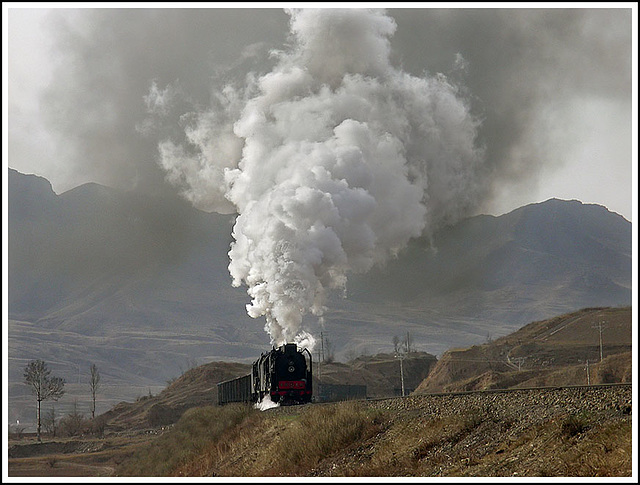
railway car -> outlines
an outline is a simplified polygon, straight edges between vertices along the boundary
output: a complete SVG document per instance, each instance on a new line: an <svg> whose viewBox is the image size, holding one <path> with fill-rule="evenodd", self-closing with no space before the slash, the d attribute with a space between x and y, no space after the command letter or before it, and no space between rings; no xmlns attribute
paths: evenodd
<svg viewBox="0 0 640 485"><path fill-rule="evenodd" d="M267 395L275 403L284 405L309 403L312 398L312 357L308 349L299 350L294 342L281 346L263 354L253 363L251 373L234 379L218 383L218 404L222 405L233 402L261 402Z"/></svg>

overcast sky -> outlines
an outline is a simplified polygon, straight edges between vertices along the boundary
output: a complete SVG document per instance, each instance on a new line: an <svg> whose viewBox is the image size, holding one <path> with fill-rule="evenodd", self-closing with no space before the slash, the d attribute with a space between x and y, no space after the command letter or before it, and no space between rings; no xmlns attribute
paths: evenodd
<svg viewBox="0 0 640 485"><path fill-rule="evenodd" d="M604 205L631 221L635 206L637 145L635 117L637 74L636 56L637 14L634 4L611 4L622 8L573 8L569 9L527 8L448 9L406 8L387 10L397 26L391 40L391 62L413 76L444 74L470 102L473 114L481 121L479 136L492 176L490 194L477 210L498 215L525 204L554 197ZM6 141L2 164L23 172L40 174L50 180L58 193L90 181L117 187L147 190L173 190L158 162L158 140L144 129L148 115L145 99L153 85L176 87L191 106L209 105L212 91L229 82L241 83L248 72L267 73L275 62L268 52L287 48L290 18L281 8L253 8L157 9L141 8L35 9L19 3L3 4L4 55L3 82L8 90L8 102L3 103Z"/></svg>

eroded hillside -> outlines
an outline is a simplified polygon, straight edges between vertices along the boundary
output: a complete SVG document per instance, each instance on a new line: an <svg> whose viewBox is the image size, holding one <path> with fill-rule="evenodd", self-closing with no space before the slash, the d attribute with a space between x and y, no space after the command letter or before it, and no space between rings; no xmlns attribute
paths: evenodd
<svg viewBox="0 0 640 485"><path fill-rule="evenodd" d="M453 349L445 353L429 375L415 391L420 393L509 388L630 382L632 374L631 307L619 308L589 308L547 320L532 323L509 335L484 344L464 349ZM602 328L602 360L600 360L600 328Z"/></svg>

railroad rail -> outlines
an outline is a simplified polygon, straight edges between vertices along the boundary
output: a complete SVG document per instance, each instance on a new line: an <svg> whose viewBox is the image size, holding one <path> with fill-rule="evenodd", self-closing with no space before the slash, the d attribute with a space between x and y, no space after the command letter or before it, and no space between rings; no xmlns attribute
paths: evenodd
<svg viewBox="0 0 640 485"><path fill-rule="evenodd" d="M583 385L547 386L519 388L478 390L447 392L416 394L412 394L405 396L391 396L349 400L353 402L372 403L381 403L385 401L399 401L415 399L427 399L431 397L457 397L461 396L503 394L529 392L554 392L566 390L592 390L612 388L632 388L632 382L627 383L611 383L605 384ZM294 414L310 406L315 406L334 405L340 401L334 401L330 402L314 402L296 406L275 407L265 411L267 412L282 412Z"/></svg>
<svg viewBox="0 0 640 485"><path fill-rule="evenodd" d="M497 389L474 390L464 391L455 391L435 393L429 393L413 394L406 396L395 396L375 398L367 398L366 401L375 401L391 399L400 399L412 397L433 396L450 396L476 394L507 393L525 391L548 391L568 389L578 389L583 388L588 389L618 387L632 387L632 382L626 383L612 383L588 385L576 385L554 386L531 387L519 388Z"/></svg>

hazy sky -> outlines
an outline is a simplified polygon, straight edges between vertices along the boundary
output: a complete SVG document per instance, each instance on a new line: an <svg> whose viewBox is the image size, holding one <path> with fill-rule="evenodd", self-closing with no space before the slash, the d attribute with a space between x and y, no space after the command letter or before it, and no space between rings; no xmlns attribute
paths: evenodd
<svg viewBox="0 0 640 485"><path fill-rule="evenodd" d="M472 112L481 122L478 142L484 146L492 182L489 194L479 212L500 214L522 205L554 197L601 204L631 220L636 203L637 106L637 12L635 4L610 4L617 8L540 8L457 8L396 8L386 11L397 25L391 40L391 61L413 76L445 74L471 103ZM29 4L3 3L5 64L3 80L9 96L4 106L6 141L2 164L26 173L36 173L49 179L58 193L90 181L112 186L148 190L173 190L158 163L158 138L149 135L146 99L153 85L177 89L189 107L211 105L211 93L226 83L242 83L248 72L267 73L275 62L268 52L287 48L290 17L280 8L192 8L120 8L54 9L26 8Z"/></svg>

